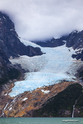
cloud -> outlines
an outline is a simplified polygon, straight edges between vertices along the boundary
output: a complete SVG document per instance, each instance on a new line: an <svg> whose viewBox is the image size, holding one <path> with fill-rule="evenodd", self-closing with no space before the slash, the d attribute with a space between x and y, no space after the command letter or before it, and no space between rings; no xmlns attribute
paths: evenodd
<svg viewBox="0 0 83 124"><path fill-rule="evenodd" d="M5 0L0 0L0 11L2 11L9 15L13 22L14 22L16 31L17 31L18 35L24 39L31 40L42 40L47 39L53 37L59 37L65 34L67 34L74 30L82 30L83 28L83 13L82 15L83 9L83 0L62 0L64 1L60 0L9 0L3 1Z"/></svg>

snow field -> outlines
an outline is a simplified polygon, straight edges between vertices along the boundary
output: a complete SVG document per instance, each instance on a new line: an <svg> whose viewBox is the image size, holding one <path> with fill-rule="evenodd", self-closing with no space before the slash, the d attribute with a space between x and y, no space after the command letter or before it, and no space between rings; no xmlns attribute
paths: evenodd
<svg viewBox="0 0 83 124"><path fill-rule="evenodd" d="M8 94L12 97L16 96L17 95L26 91L31 91L39 87L52 85L53 84L61 82L62 80L73 81L75 78L75 74L78 67L78 65L83 64L83 62L77 61L78 60L74 59L70 56L76 52L71 48L67 48L65 45L53 48L44 47L44 48L37 45L28 41L29 42L21 41L26 43L23 43L27 45L32 45L33 47L37 47L37 46L41 48L42 52L46 53L40 56L29 57L27 56L20 56L19 58L11 59L10 60L13 64L17 64L15 63L21 64L22 68L23 68L30 71L29 73L25 73L25 80L21 81L19 81L15 82L15 86L13 87L11 92Z"/></svg>

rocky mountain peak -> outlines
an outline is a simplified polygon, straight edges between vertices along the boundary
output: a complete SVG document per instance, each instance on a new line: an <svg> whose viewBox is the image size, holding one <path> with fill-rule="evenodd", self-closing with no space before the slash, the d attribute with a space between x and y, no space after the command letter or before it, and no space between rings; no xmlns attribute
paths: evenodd
<svg viewBox="0 0 83 124"><path fill-rule="evenodd" d="M19 55L17 54L22 55L34 56L37 55L42 55L42 53L40 49L41 48L36 48L29 46L28 47L26 46L22 43L21 43L15 30L14 23L10 20L8 16L0 12L0 49L1 49L3 50L4 48L4 53L5 51L7 57L9 58L11 56L15 57Z"/></svg>
<svg viewBox="0 0 83 124"><path fill-rule="evenodd" d="M17 32L16 34L14 24L7 15L0 12L0 39L4 40L4 35L5 37L9 34L8 33L12 32L10 33L13 34L17 36Z"/></svg>
<svg viewBox="0 0 83 124"><path fill-rule="evenodd" d="M21 67L12 65L10 61L9 62L9 58L12 56L13 57L18 57L20 55L26 55L31 57L37 55L41 55L43 54L40 48L36 47L35 48L31 46L26 46L22 43L18 37L18 34L16 33L14 24L9 17L5 14L1 12L0 13L0 84L6 83L9 79L14 79L18 77L20 73Z"/></svg>

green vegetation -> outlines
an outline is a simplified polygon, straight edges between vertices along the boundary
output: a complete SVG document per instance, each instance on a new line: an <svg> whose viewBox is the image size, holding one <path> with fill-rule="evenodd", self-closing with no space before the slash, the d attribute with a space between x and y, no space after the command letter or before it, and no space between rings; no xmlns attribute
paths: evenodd
<svg viewBox="0 0 83 124"><path fill-rule="evenodd" d="M42 108L38 110L34 111L33 116L46 117L52 116L53 117L71 116L72 110L72 106L74 105L75 101L82 93L82 87L81 85L76 83L77 84L73 84L69 86L63 91L59 93L58 94L47 101L46 104L43 104ZM70 113L70 115L65 115L65 111L68 110Z"/></svg>

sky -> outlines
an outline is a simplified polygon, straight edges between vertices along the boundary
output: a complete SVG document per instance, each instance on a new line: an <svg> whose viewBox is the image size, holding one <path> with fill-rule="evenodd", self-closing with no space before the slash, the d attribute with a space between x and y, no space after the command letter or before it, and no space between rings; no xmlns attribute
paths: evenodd
<svg viewBox="0 0 83 124"><path fill-rule="evenodd" d="M24 39L32 41L37 40L44 40L49 39L53 37L57 38L61 37L61 36L69 33L74 30L78 30L79 31L83 30L83 0L0 0L0 11L1 11L7 14L14 23L15 24L15 28L19 36L20 37Z"/></svg>

